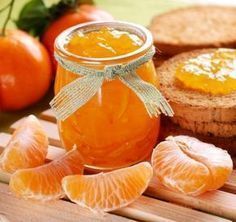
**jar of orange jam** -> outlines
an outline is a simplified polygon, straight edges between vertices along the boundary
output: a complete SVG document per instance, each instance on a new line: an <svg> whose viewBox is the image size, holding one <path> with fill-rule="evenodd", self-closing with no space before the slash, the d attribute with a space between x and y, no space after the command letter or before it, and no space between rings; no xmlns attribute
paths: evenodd
<svg viewBox="0 0 236 222"><path fill-rule="evenodd" d="M150 117L145 109L144 105L133 91L125 85L118 78L110 81L105 81L102 86L94 96L85 104L63 121L58 121L59 132L61 140L65 149L69 150L76 146L80 151L85 161L87 168L99 170L108 170L127 166L138 162L148 158L157 141L160 122L159 117ZM65 31L56 39L55 46L55 52L59 54L66 59L91 68L100 69L108 65L113 65L126 63L145 54L152 46L152 37L149 31L141 26L123 22L100 22L98 23L86 23L82 25L75 26ZM158 87L158 82L153 63L151 59L139 67L136 71L141 79ZM55 83L55 95L59 92L63 86L67 85L79 76L65 69L59 63Z"/></svg>

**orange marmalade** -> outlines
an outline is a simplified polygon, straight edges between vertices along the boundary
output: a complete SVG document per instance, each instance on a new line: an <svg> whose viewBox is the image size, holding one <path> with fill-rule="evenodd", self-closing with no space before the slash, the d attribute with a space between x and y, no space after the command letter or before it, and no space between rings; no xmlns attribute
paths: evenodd
<svg viewBox="0 0 236 222"><path fill-rule="evenodd" d="M156 143L159 132L159 118L150 118L143 104L133 91L132 91L118 79L104 82L100 90L83 106L65 120L58 122L60 136L64 147L69 150L76 146L83 156L87 167L92 169L101 170L107 170L127 166L148 158L152 150ZM94 68L101 68L108 64L111 65L123 63L131 61L146 52L152 45L152 41L147 44L147 40L150 34L146 29L122 23L116 29L116 22L106 26L100 26L92 25L91 30L89 25L81 26L65 37L63 48L66 53L66 57L81 64ZM138 67L137 73L143 80L157 86L157 78L152 60ZM57 94L61 88L79 76L69 71L58 65L55 87L55 93ZM60 51L56 43L56 50Z"/></svg>
<svg viewBox="0 0 236 222"><path fill-rule="evenodd" d="M222 49L218 49L211 53L202 54L194 58L192 58L186 61L177 68L175 76L178 81L185 87L205 93L208 93L214 95L223 94L221 95L229 94L236 90L236 50L232 49L226 49L220 48Z"/></svg>

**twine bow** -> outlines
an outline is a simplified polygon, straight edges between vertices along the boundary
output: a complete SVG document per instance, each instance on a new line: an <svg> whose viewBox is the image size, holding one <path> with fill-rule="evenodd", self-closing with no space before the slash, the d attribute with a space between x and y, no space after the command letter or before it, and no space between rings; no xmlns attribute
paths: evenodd
<svg viewBox="0 0 236 222"><path fill-rule="evenodd" d="M136 69L140 67L143 64L149 61L153 56L155 52L154 46L144 55L126 64L121 64L105 66L103 70L92 69L88 67L82 66L77 63L63 58L59 55L55 53L55 57L59 64L65 69L81 76L62 88L59 92L53 99L50 103L50 105L55 114L56 118L59 120L64 120L85 104L95 95L102 85L105 80L112 80L116 78L119 78L121 82L131 89L139 98L143 103L150 117L158 116L161 112L169 116L173 116L173 112L169 104L157 89L153 85L142 80L136 73Z"/></svg>

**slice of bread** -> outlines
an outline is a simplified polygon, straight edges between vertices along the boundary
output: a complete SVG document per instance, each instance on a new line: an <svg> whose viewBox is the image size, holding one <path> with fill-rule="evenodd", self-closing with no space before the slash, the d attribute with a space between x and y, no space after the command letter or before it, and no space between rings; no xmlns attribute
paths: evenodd
<svg viewBox="0 0 236 222"><path fill-rule="evenodd" d="M206 48L225 47L232 48L236 47L236 7L212 6L191 6L193 7L182 8L165 13L154 17L149 28L153 35L155 45L163 54L170 55L174 55L179 53L196 49Z"/></svg>
<svg viewBox="0 0 236 222"><path fill-rule="evenodd" d="M174 123L178 124L181 128L188 129L195 133L199 133L203 135L208 135L222 137L231 137L235 136L236 138L236 122L229 123L213 122L200 122L188 120L185 119L180 117L175 117L172 119Z"/></svg>
<svg viewBox="0 0 236 222"><path fill-rule="evenodd" d="M178 65L186 60L199 55L199 54L212 52L216 49L203 49L184 53L177 55L166 61L159 67L157 69L157 74L160 81L160 89L165 97L168 99L175 113L173 120L184 128L206 135L208 133L213 134L211 135L228 137L236 135L236 91L230 94L224 95L212 95L204 93L199 92L194 90L189 90L185 88L179 87L175 80L175 71ZM197 124L201 122L206 123L198 127ZM227 123L233 126L232 127L228 127Z"/></svg>
<svg viewBox="0 0 236 222"><path fill-rule="evenodd" d="M162 117L161 121L160 140L164 140L167 136L173 135L171 136L182 135L186 135L190 136L195 137L204 142L211 143L218 147L225 149L233 156L236 156L236 136L234 137L217 137L210 135L204 135L192 132L193 131L187 130L182 128L176 124L173 123L169 118L163 117Z"/></svg>

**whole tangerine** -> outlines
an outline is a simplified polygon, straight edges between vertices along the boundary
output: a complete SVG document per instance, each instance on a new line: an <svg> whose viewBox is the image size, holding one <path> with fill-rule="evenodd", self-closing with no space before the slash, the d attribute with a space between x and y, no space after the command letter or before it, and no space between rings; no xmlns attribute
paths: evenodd
<svg viewBox="0 0 236 222"><path fill-rule="evenodd" d="M52 72L50 59L47 51L43 45L39 41L23 31L17 30L6 30L5 35L0 36L0 106L0 110L4 111L19 110L35 103L45 95L50 85L52 77Z"/></svg>
<svg viewBox="0 0 236 222"><path fill-rule="evenodd" d="M55 60L53 55L54 53L54 42L56 38L61 32L70 27L81 23L93 21L106 21L113 20L113 17L107 12L97 7L96 6L83 4L78 7L74 10L69 11L55 20L47 27L45 31L41 37L42 42L48 50L50 54L51 58L53 62L53 70L56 71L56 66L57 64Z"/></svg>

